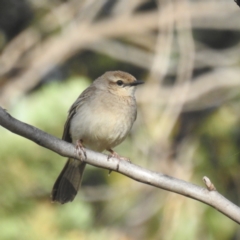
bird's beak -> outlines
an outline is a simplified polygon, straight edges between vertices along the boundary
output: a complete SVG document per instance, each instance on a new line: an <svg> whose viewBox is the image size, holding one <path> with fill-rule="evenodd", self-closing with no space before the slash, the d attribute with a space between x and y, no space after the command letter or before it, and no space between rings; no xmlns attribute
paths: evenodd
<svg viewBox="0 0 240 240"><path fill-rule="evenodd" d="M142 84L144 84L144 81L140 80L137 80L131 83L129 83L129 86L136 86Z"/></svg>

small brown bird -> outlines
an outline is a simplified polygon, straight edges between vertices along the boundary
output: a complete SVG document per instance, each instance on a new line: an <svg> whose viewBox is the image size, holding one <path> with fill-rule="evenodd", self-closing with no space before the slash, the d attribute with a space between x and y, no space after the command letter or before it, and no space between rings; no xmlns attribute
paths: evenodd
<svg viewBox="0 0 240 240"><path fill-rule="evenodd" d="M136 89L136 86L143 83L128 73L120 71L109 71L98 78L86 89L81 94L70 108L68 117L64 127L62 139L77 145L80 143L80 147L84 146L94 151L101 152L105 150L109 151L113 157L119 157L117 153L111 149L120 144L126 137L136 119L137 113L137 108L134 94ZM67 162L56 181L53 187L52 194L52 200L62 203L73 201L80 187L81 182L86 163L82 162L77 159L69 158Z"/></svg>

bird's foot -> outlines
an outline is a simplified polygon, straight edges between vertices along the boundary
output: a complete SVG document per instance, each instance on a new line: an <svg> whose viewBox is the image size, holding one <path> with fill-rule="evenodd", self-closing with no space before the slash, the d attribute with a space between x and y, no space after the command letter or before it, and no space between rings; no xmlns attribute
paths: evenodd
<svg viewBox="0 0 240 240"><path fill-rule="evenodd" d="M127 161L131 163L131 162L128 158L124 157L122 157L116 152L111 149L108 149L106 150L110 152L110 154L109 154L107 159L109 160L111 158L117 158L119 161L117 166L117 170L116 168L117 172L119 168L119 164L121 160ZM107 175L110 175L112 171L113 170L109 170L109 174Z"/></svg>
<svg viewBox="0 0 240 240"><path fill-rule="evenodd" d="M80 156L81 161L84 161L87 157L86 151L83 145L83 141L81 140L77 140L76 145L76 151L78 156Z"/></svg>

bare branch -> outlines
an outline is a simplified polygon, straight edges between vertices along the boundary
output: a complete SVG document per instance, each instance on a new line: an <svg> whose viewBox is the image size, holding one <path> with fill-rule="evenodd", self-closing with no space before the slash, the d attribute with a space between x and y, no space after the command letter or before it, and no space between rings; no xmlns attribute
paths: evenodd
<svg viewBox="0 0 240 240"><path fill-rule="evenodd" d="M155 56L152 71L163 78L171 65L169 61L173 39L173 30L175 22L184 22L187 17L191 20L192 29L203 28L239 29L239 18L238 9L230 3L221 3L214 1L194 1L188 4L188 17L184 9L186 7L179 1L175 1L175 9L183 9L180 11L173 11L171 1L163 1L167 4L158 12L152 11L149 13L135 13L134 10L137 3L141 3L143 1L131 1L131 7L127 1L128 10L121 10L125 3L123 0L115 11L115 16L98 21L92 21L105 1L70 1L56 8L44 17L39 24L44 31L49 32L55 32L44 40L41 37L41 33L32 27L28 28L15 39L6 46L0 57L0 77L8 73L12 70L22 69L17 75L11 75L6 82L3 76L2 81L0 100L1 106L8 106L15 101L15 99L31 89L56 66L61 64L78 52L92 44L97 44L101 39L136 36L135 38L144 33L144 37L154 30L158 29L161 34L158 37L156 49L160 54ZM55 34L56 29L61 29L60 34ZM138 63L138 57L135 61Z"/></svg>
<svg viewBox="0 0 240 240"><path fill-rule="evenodd" d="M203 202L213 207L234 221L240 224L240 208L225 198L215 190L210 191L207 189L157 172L154 172L133 164L126 161L121 161L120 164L118 159L112 158L108 160L106 155L86 149L87 157L86 162L91 165L116 171L128 177L140 182L163 189L180 194L187 197ZM75 147L71 144L61 140L42 131L32 126L22 122L10 116L4 109L0 107L0 125L5 128L14 133L22 136L30 140L63 156L76 158L80 159L80 157L76 155Z"/></svg>
<svg viewBox="0 0 240 240"><path fill-rule="evenodd" d="M188 94L184 99L178 98L179 100L175 105L182 104L181 100L185 100L184 101L183 111L190 111L202 109L214 106L218 106L229 98L228 93L236 90L239 91L240 83L239 79L240 73L239 68L236 67L218 68L210 72L203 75L197 77L191 82L189 87ZM160 105L164 105L170 94L172 94L172 87L163 87L161 88L157 87L157 84L153 85L147 84L147 90L143 88L138 90L138 102L149 105L156 103L156 99L158 99ZM175 93L181 93L186 86L183 83L182 85L174 86L175 90ZM161 95L161 99L157 97ZM228 79L228 81L225 80Z"/></svg>

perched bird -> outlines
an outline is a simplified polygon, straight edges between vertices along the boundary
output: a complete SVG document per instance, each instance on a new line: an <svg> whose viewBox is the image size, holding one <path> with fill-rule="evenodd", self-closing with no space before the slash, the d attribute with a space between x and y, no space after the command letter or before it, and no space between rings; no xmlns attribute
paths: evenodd
<svg viewBox="0 0 240 240"><path fill-rule="evenodd" d="M109 151L113 157L119 157L117 153L113 151L113 148L121 143L126 137L136 119L137 113L136 99L134 95L137 85L144 83L138 80L130 74L122 71L109 71L98 78L86 89L80 95L70 108L68 117L64 127L62 139L68 142L88 148L94 151L101 152L105 150ZM62 203L66 203L74 199L80 186L86 163L77 159L69 158L67 162L56 181L53 187L52 194L52 200Z"/></svg>

